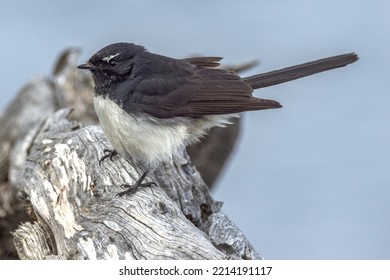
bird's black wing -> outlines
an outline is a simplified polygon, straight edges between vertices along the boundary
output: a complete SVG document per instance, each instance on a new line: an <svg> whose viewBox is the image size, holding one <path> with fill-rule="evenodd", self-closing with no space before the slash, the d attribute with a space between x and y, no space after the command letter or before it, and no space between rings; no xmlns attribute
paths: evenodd
<svg viewBox="0 0 390 280"><path fill-rule="evenodd" d="M178 73L165 73L162 70L160 74L147 77L140 81L133 93L131 100L133 107L158 118L172 118L176 116L191 117L195 118L205 115L214 115L238 113L244 111L268 109L282 107L277 101L258 98L252 96L253 88L237 75L221 69L208 68L213 64L213 60L208 58L203 63L200 58L196 58L195 62L189 69L187 61L176 60L177 67L172 67L172 61L169 61L169 69L186 69L186 71L178 71ZM206 67L202 66L198 67L197 65L206 65ZM161 64L157 67L161 69Z"/></svg>

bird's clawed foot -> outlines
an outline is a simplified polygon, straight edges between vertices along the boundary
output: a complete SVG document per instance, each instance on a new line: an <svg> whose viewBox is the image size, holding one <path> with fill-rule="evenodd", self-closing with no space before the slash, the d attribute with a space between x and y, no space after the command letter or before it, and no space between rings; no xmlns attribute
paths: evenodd
<svg viewBox="0 0 390 280"><path fill-rule="evenodd" d="M132 185L127 184L123 184L120 186L125 188L127 189L123 191L116 194L116 197L120 197L125 196L127 197L132 195L132 194L136 193L137 190L142 187L151 187L152 185L157 186L156 183L152 182L148 182L142 183L148 173L148 171L147 171L142 174L142 175L136 182L136 183Z"/></svg>
<svg viewBox="0 0 390 280"><path fill-rule="evenodd" d="M116 150L104 149L104 153L105 155L99 160L99 164L100 166L102 162L108 158L109 158L111 161L114 156L118 155L118 152Z"/></svg>
<svg viewBox="0 0 390 280"><path fill-rule="evenodd" d="M120 186L127 189L123 191L116 194L116 197L121 197L125 196L127 197L132 195L137 192L138 189L142 187L150 187L153 185L157 186L156 183L152 182L145 182L147 183L136 184L138 183L131 185L127 184L123 184Z"/></svg>

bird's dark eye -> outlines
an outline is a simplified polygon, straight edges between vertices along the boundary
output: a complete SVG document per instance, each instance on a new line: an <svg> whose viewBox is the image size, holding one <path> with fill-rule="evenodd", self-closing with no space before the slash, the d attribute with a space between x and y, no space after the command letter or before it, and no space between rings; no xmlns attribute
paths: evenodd
<svg viewBox="0 0 390 280"><path fill-rule="evenodd" d="M118 64L117 60L115 59L119 54L120 56L120 53L116 53L118 54L109 55L103 58L102 57L102 62L105 63L106 63L112 68L117 66Z"/></svg>
<svg viewBox="0 0 390 280"><path fill-rule="evenodd" d="M111 60L108 61L109 66L114 67L118 64L117 61L115 61L111 59Z"/></svg>

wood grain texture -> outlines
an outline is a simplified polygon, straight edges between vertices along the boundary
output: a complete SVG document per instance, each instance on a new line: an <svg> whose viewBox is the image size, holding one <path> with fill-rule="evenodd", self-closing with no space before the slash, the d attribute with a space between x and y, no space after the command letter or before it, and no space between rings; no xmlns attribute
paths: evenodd
<svg viewBox="0 0 390 280"><path fill-rule="evenodd" d="M69 111L64 109L47 118L34 140L21 177L18 186L28 196L36 218L35 224L39 224L45 234L36 234L36 242L31 242L31 236L21 234L22 229L16 231L15 236L19 256L27 258L40 258L42 254L36 255L29 244L37 245L46 240L42 250L47 253L44 257L53 255L71 259L199 259L256 258L260 257L243 237L237 227L225 216L224 220L214 219L215 214L220 213L220 204L212 199L198 172L192 167L186 154L160 167L152 178L159 186L141 189L129 197L114 197L121 189L120 185L124 183L133 183L137 175L135 169L126 161L118 157L99 166L98 160L103 154L103 150L110 147L99 126L80 127L65 118ZM220 246L220 242L225 239L217 235L226 234L227 227L231 231L229 241ZM214 228L207 235L201 228ZM214 245L213 240L219 241Z"/></svg>

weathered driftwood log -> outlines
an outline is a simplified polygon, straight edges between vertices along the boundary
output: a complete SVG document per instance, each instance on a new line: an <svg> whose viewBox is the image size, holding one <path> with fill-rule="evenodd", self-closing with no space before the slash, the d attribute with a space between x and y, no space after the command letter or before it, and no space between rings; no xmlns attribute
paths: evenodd
<svg viewBox="0 0 390 280"><path fill-rule="evenodd" d="M0 166L2 186L6 186L9 193L17 193L31 217L13 232L15 245L20 259L64 258L69 259L233 259L257 259L261 258L234 224L221 211L221 203L213 200L207 187L185 151L171 162L164 163L147 179L156 182L157 186L141 189L131 196L119 198L114 195L121 191L121 184L133 182L138 176L134 167L120 157L98 163L103 154L103 150L111 147L99 126L83 124L96 121L91 104L92 86L90 77L75 69L73 61L74 51L70 51L63 57L52 78L39 78L28 84L0 118ZM6 202L1 201L0 210L5 209ZM59 109L70 106L74 108L73 112L69 109ZM11 212L6 210L4 217ZM73 119L85 121L81 123Z"/></svg>

